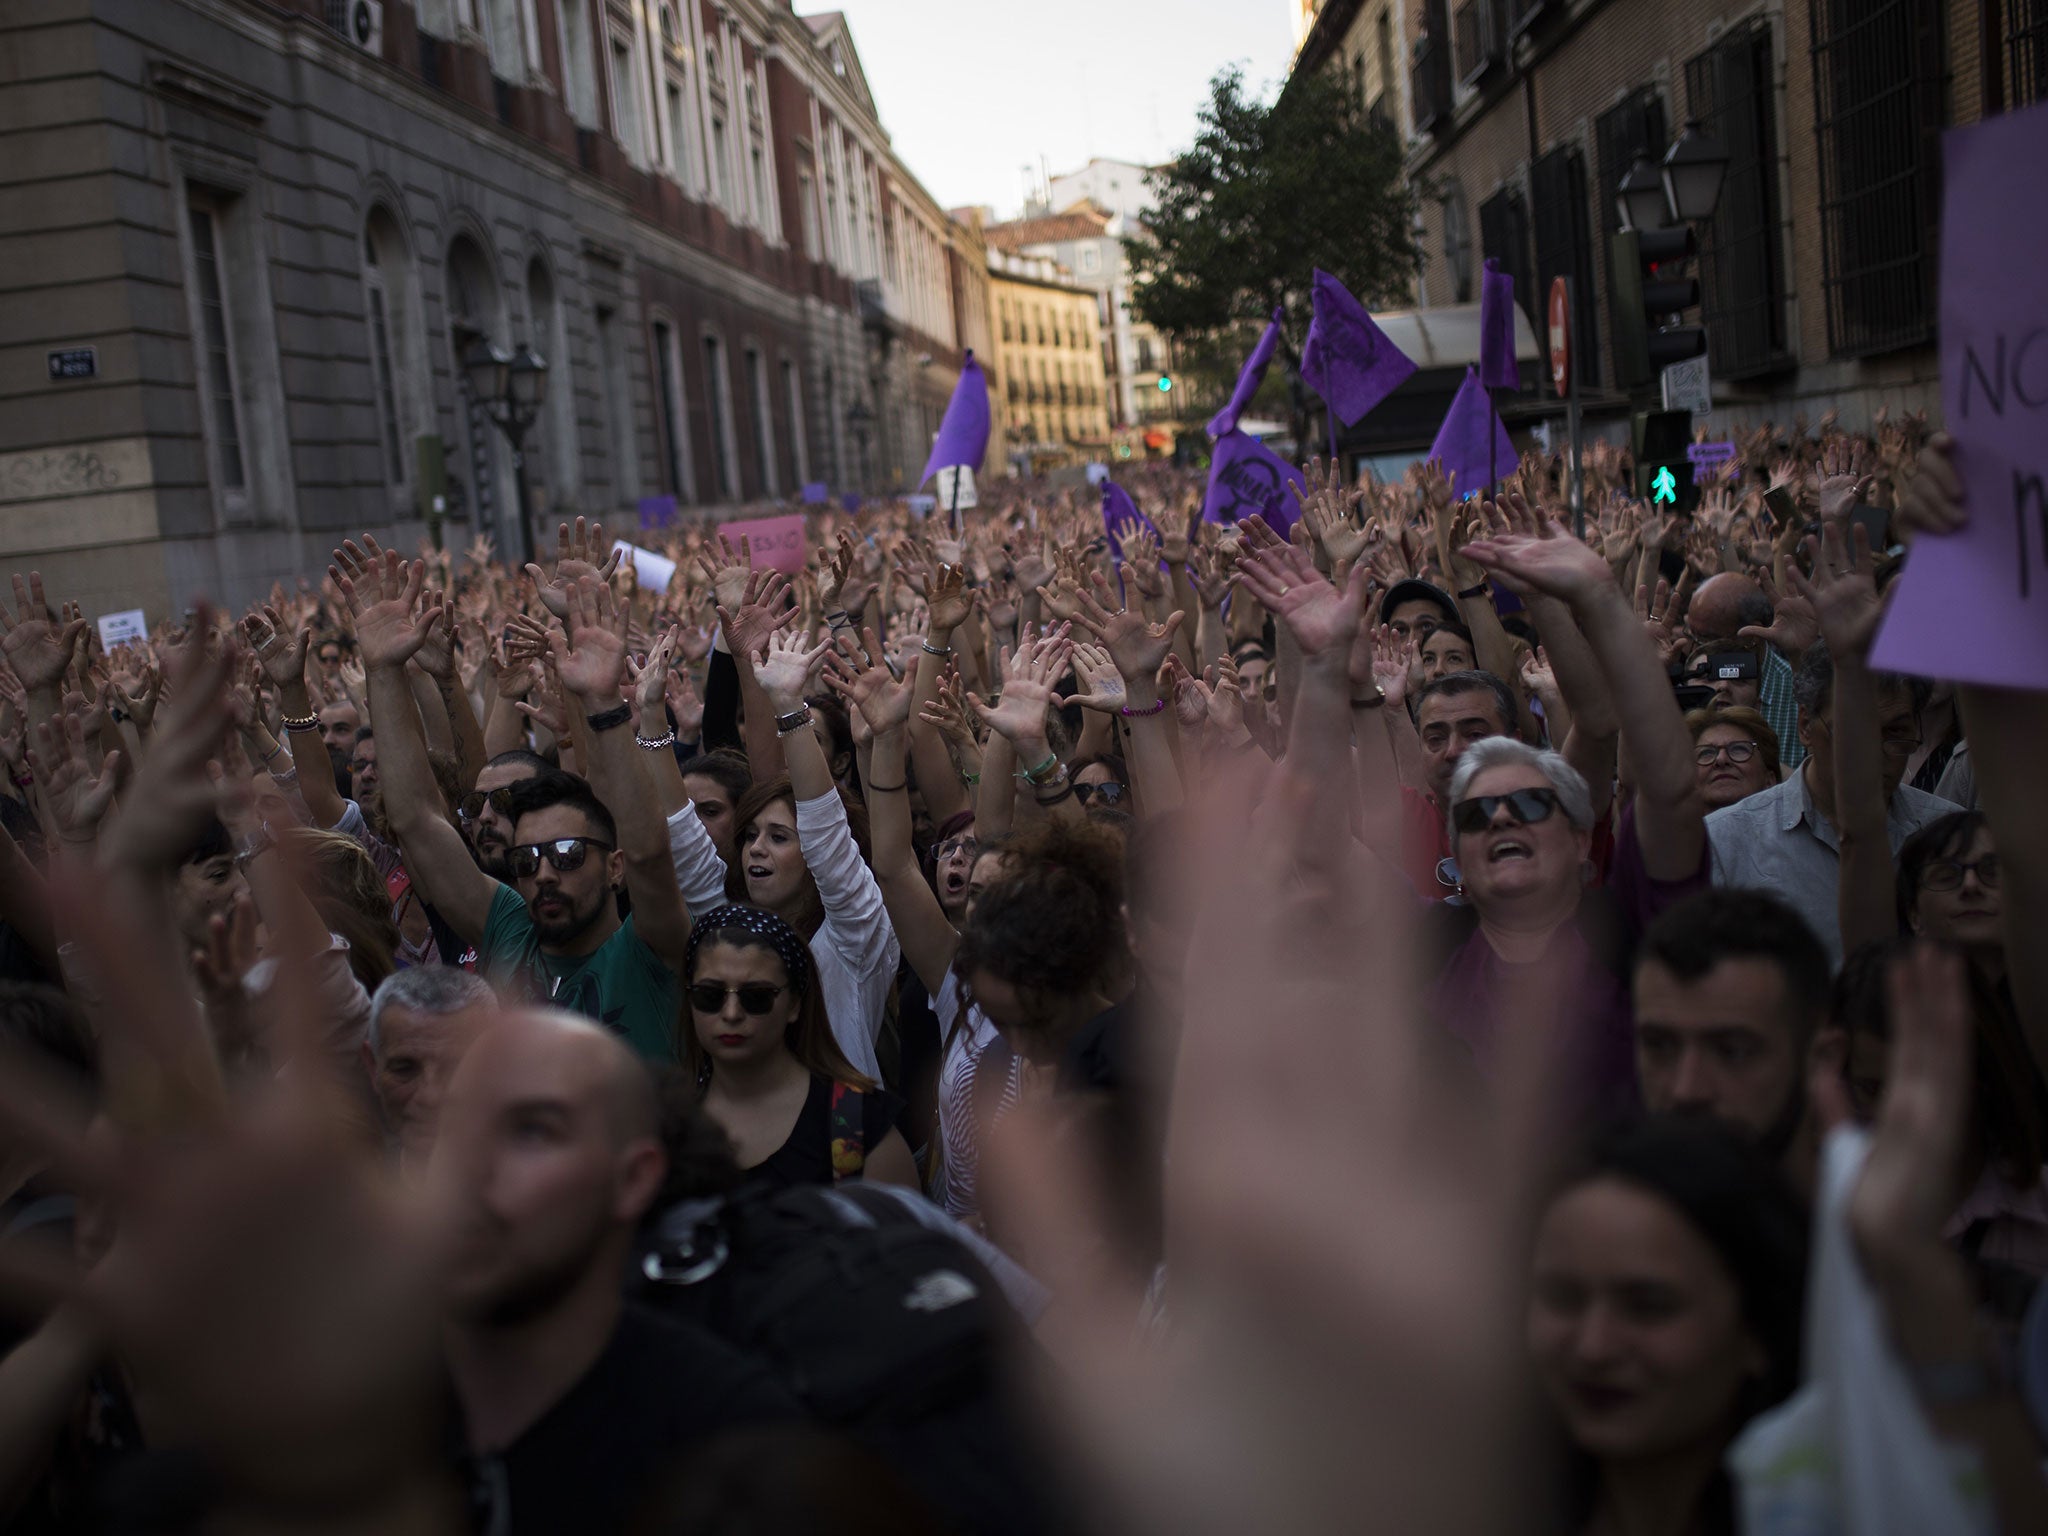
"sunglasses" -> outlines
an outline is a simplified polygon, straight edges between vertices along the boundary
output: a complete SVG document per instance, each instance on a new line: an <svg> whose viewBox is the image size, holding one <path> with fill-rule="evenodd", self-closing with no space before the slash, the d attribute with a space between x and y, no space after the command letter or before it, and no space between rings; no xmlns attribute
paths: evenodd
<svg viewBox="0 0 2048 1536"><path fill-rule="evenodd" d="M1547 820L1560 806L1555 790L1546 788L1529 788L1498 795L1472 797L1457 803L1452 812L1452 823L1459 833L1481 832L1492 822L1497 811L1505 806L1516 824L1531 825Z"/></svg>
<svg viewBox="0 0 2048 1536"><path fill-rule="evenodd" d="M1700 766L1712 766L1724 752L1731 762L1738 765L1748 763L1758 751L1756 744L1748 741L1736 741L1717 745L1698 745L1695 750L1696 763Z"/></svg>
<svg viewBox="0 0 2048 1536"><path fill-rule="evenodd" d="M1121 800L1127 788L1124 784L1114 781L1108 781L1098 784L1080 784L1073 786L1077 801L1084 807L1097 803L1105 806L1114 806Z"/></svg>
<svg viewBox="0 0 2048 1536"><path fill-rule="evenodd" d="M1936 860L1925 866L1920 881L1922 889L1942 892L1960 889L1968 873L1975 872L1981 886L1988 890L1997 890L2000 884L1999 860L1997 854L1987 854L1976 861Z"/></svg>
<svg viewBox="0 0 2048 1536"><path fill-rule="evenodd" d="M730 987L711 982L693 983L686 989L689 1002L694 1011L708 1015L721 1013L727 996L736 996L743 1011L748 1015L759 1016L767 1014L785 989L779 985L762 982L749 982Z"/></svg>
<svg viewBox="0 0 2048 1536"><path fill-rule="evenodd" d="M507 786L489 791L474 791L464 796L458 808L458 815L466 822L479 820L486 805L499 816L508 820L513 819L511 799L511 788Z"/></svg>
<svg viewBox="0 0 2048 1536"><path fill-rule="evenodd" d="M529 878L536 874L543 859L557 872L568 873L580 868L585 862L588 850L593 847L609 851L613 845L592 838L574 837L533 844L515 846L508 851L507 861L510 872L518 879Z"/></svg>

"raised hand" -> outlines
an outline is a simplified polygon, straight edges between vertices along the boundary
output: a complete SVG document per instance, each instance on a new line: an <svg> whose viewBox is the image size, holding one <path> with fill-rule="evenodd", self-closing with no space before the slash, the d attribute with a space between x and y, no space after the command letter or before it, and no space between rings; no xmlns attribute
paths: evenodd
<svg viewBox="0 0 2048 1536"><path fill-rule="evenodd" d="M1126 610L1112 612L1090 591L1076 592L1077 605L1074 622L1093 635L1110 653L1129 688L1153 688L1158 668L1169 651L1186 615L1177 609L1162 623L1147 623L1142 614Z"/></svg>
<svg viewBox="0 0 2048 1536"><path fill-rule="evenodd" d="M46 615L50 612L40 572L30 571L25 584L20 574L13 575L14 611L10 614L5 604L0 602L0 655L30 693L58 688L87 626L82 618L54 622Z"/></svg>
<svg viewBox="0 0 2048 1536"><path fill-rule="evenodd" d="M971 602L966 586L965 572L958 565L942 563L928 572L926 589L929 631L950 633L965 622L971 610Z"/></svg>
<svg viewBox="0 0 2048 1536"><path fill-rule="evenodd" d="M1352 652L1349 668L1350 680L1359 687L1378 687L1390 707L1403 705L1407 694L1414 660L1411 641L1386 624L1368 629L1362 626Z"/></svg>
<svg viewBox="0 0 2048 1536"><path fill-rule="evenodd" d="M778 571L744 571L737 604L729 608L722 597L716 610L730 654L743 661L765 648L768 639L785 620L784 602L788 592L788 582Z"/></svg>
<svg viewBox="0 0 2048 1536"><path fill-rule="evenodd" d="M827 658L826 682L864 721L877 736L908 725L915 688L915 674L896 675L883 661L881 644L872 629L863 629L859 646L848 636L841 637Z"/></svg>
<svg viewBox="0 0 2048 1536"><path fill-rule="evenodd" d="M588 523L579 515L572 526L566 522L559 525L557 551L551 572L529 563L524 567L545 607L557 618L566 619L569 611L569 588L586 576L608 583L619 567L623 552L609 547L601 523Z"/></svg>
<svg viewBox="0 0 2048 1536"><path fill-rule="evenodd" d="M1850 540L1843 537L1843 524L1824 522L1820 540L1807 539L1806 548L1814 572L1809 578L1795 566L1787 570L1788 585L1810 606L1831 655L1837 659L1866 656L1884 608L1876 587L1873 558L1865 530L1859 525L1849 526Z"/></svg>
<svg viewBox="0 0 2048 1536"><path fill-rule="evenodd" d="M744 602L752 578L758 574L752 569L750 536L743 536L738 550L720 533L714 546L699 556L699 567L712 587L716 603L726 608L736 608Z"/></svg>
<svg viewBox="0 0 2048 1536"><path fill-rule="evenodd" d="M420 650L442 610L419 608L426 572L417 562L407 562L394 551L379 550L374 539L366 538L367 553L357 551L351 542L335 552L337 564L329 569L350 611L356 629L358 658L364 670L400 666Z"/></svg>
<svg viewBox="0 0 2048 1536"><path fill-rule="evenodd" d="M1158 542L1142 524L1126 519L1118 530L1118 537L1123 553L1121 572L1126 583L1148 600L1162 598L1165 592L1165 576L1159 565L1160 555Z"/></svg>
<svg viewBox="0 0 2048 1536"><path fill-rule="evenodd" d="M938 730L941 734L964 750L978 748L979 741L968 712L957 673L950 671L940 677L934 696L923 705L919 713L920 720Z"/></svg>
<svg viewBox="0 0 2048 1536"><path fill-rule="evenodd" d="M1521 593L1536 591L1569 603L1587 601L1616 586L1613 571L1599 552L1563 533L1547 515L1539 514L1538 534L1500 534L1470 542L1463 551L1471 561L1506 580L1511 590Z"/></svg>
<svg viewBox="0 0 2048 1536"><path fill-rule="evenodd" d="M770 636L763 651L756 653L753 662L754 678L778 714L791 713L802 705L812 674L831 647L829 639L811 647L805 637L779 632Z"/></svg>
<svg viewBox="0 0 2048 1536"><path fill-rule="evenodd" d="M1767 571L1758 577L1773 605L1773 621L1767 626L1744 626L1738 632L1739 638L1763 640L1784 654L1795 658L1804 654L1820 636L1819 620L1810 601L1796 592L1777 589Z"/></svg>
<svg viewBox="0 0 2048 1536"><path fill-rule="evenodd" d="M1307 493L1290 480L1289 488L1301 506L1303 518L1333 568L1340 563L1355 563L1368 546L1369 534L1355 522L1354 514L1365 498L1362 488L1344 483L1340 464L1334 459L1325 464L1320 458L1312 458L1304 473Z"/></svg>
<svg viewBox="0 0 2048 1536"><path fill-rule="evenodd" d="M279 690L303 682L311 632L310 626L301 626L294 630L273 606L265 605L245 617L242 622L243 631L266 676Z"/></svg>
<svg viewBox="0 0 2048 1536"><path fill-rule="evenodd" d="M1319 573L1305 550L1280 541L1269 532L1249 536L1259 542L1240 557L1238 570L1241 586L1286 625L1306 657L1322 657L1348 650L1359 630L1368 578L1364 570L1353 570L1342 592Z"/></svg>
<svg viewBox="0 0 2048 1536"><path fill-rule="evenodd" d="M1635 611L1662 662L1667 668L1684 657L1687 647L1687 638L1682 630L1680 619L1687 582L1683 579L1675 592L1669 582L1660 578L1653 591L1648 585L1639 585L1635 597Z"/></svg>
<svg viewBox="0 0 2048 1536"><path fill-rule="evenodd" d="M84 842L92 840L113 799L118 784L121 754L117 752L101 757L87 742L82 714L66 711L60 716L36 724L34 745L27 750L42 795L65 841Z"/></svg>
<svg viewBox="0 0 2048 1536"><path fill-rule="evenodd" d="M1020 746L1041 747L1046 738L1046 714L1055 697L1054 686L1071 657L1072 645L1061 631L1043 639L1022 639L1014 652L1006 648L1002 654L1003 688L999 702L992 708L971 692L967 701L985 726Z"/></svg>
<svg viewBox="0 0 2048 1536"><path fill-rule="evenodd" d="M443 684L452 682L454 678L453 634L450 619L453 610L447 604L445 591L438 588L428 588L424 594L424 603L429 610L438 610L438 615L429 628L416 657L418 664L428 676Z"/></svg>
<svg viewBox="0 0 2048 1536"><path fill-rule="evenodd" d="M668 693L669 669L676 641L676 631L672 627L662 634L640 663L628 656L625 663L634 692L634 704L640 713L654 719L660 719Z"/></svg>
<svg viewBox="0 0 2048 1536"><path fill-rule="evenodd" d="M1075 676L1083 691L1076 694L1073 701L1082 707L1104 713L1118 713L1128 703L1128 696L1123 677L1110 653L1097 645L1081 643L1074 647L1072 661Z"/></svg>
<svg viewBox="0 0 2048 1536"><path fill-rule="evenodd" d="M472 538L466 550L466 557L471 564L479 568L487 568L495 557L495 549L493 541L488 534L479 533Z"/></svg>
<svg viewBox="0 0 2048 1536"><path fill-rule="evenodd" d="M146 872L173 870L215 812L216 796L206 766L218 753L233 724L226 683L240 656L228 645L210 649L201 637L211 627L211 615L202 608L194 627L195 640L171 655L167 667L167 700L149 752L144 755L120 814L111 823L101 849L105 860Z"/></svg>
<svg viewBox="0 0 2048 1536"><path fill-rule="evenodd" d="M626 609L615 601L608 585L594 575L581 576L567 591L566 634L558 630L551 634L551 648L562 687L595 713L615 706L619 700L626 653L625 628Z"/></svg>
<svg viewBox="0 0 2048 1536"><path fill-rule="evenodd" d="M852 539L842 531L838 536L836 547L821 557L817 591L824 612L842 611L850 615L864 610L874 584L864 574Z"/></svg>
<svg viewBox="0 0 2048 1536"><path fill-rule="evenodd" d="M514 700L517 709L558 738L567 739L569 732L570 711L553 657L549 656L543 661L528 661L521 669L529 675L529 697Z"/></svg>
<svg viewBox="0 0 2048 1536"><path fill-rule="evenodd" d="M1841 522L1870 494L1876 479L1867 472L1864 451L1860 442L1838 437L1824 442L1818 468L1809 478L1807 486L1816 499L1819 519L1825 524Z"/></svg>
<svg viewBox="0 0 2048 1536"><path fill-rule="evenodd" d="M1188 566L1189 581L1202 608L1211 612L1219 611L1235 579L1232 557L1222 548L1197 547L1192 553Z"/></svg>

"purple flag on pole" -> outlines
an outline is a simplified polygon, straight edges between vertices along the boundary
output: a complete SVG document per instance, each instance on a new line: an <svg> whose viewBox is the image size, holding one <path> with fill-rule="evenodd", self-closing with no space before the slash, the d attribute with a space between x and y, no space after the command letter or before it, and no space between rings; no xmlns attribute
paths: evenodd
<svg viewBox="0 0 2048 1536"><path fill-rule="evenodd" d="M1518 463L1518 455L1475 370L1469 367L1428 455L1441 460L1445 475L1455 475L1454 492L1460 496L1487 489L1489 469L1489 427L1490 423L1493 462L1510 470Z"/></svg>
<svg viewBox="0 0 2048 1536"><path fill-rule="evenodd" d="M1330 406L1347 427L1353 425L1416 371L1416 364L1395 346L1361 305L1338 280L1319 269L1314 272L1313 298L1314 314L1301 359L1301 376Z"/></svg>
<svg viewBox="0 0 2048 1536"><path fill-rule="evenodd" d="M1260 386L1279 342L1282 310L1276 307L1263 334L1243 365L1228 403L1207 423L1207 433L1212 439L1224 437L1235 428L1239 416L1250 403Z"/></svg>
<svg viewBox="0 0 2048 1536"><path fill-rule="evenodd" d="M990 410L986 378L971 349L965 354L960 377L943 417L934 445L919 482L922 487L940 468L964 466L978 469L983 463L990 430Z"/></svg>
<svg viewBox="0 0 2048 1536"><path fill-rule="evenodd" d="M1516 361L1514 280L1512 275L1499 271L1495 260L1488 258L1485 263L1482 281L1481 331L1479 372L1482 385L1488 388L1520 389L1520 380Z"/></svg>
<svg viewBox="0 0 2048 1536"><path fill-rule="evenodd" d="M1300 472L1280 459L1256 439L1234 428L1215 442L1203 513L1204 521L1233 523L1252 516L1261 516L1283 539L1299 517L1299 504L1286 487L1291 483L1305 491L1307 486Z"/></svg>

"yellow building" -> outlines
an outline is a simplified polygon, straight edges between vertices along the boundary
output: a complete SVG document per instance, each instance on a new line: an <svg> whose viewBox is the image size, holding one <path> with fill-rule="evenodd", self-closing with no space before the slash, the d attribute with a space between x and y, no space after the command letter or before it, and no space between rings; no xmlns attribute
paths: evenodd
<svg viewBox="0 0 2048 1536"><path fill-rule="evenodd" d="M993 339L998 358L1011 455L1028 469L1100 456L1108 448L1109 417L1097 294L1076 284L1067 272L1049 259L1005 252L991 245L988 254Z"/></svg>

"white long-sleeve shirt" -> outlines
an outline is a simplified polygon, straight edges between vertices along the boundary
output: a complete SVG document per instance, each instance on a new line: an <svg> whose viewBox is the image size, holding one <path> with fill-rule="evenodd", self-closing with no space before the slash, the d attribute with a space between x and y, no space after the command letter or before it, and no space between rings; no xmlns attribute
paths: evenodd
<svg viewBox="0 0 2048 1536"><path fill-rule="evenodd" d="M695 803L687 803L667 820L669 843L677 883L688 919L693 924L729 899L726 894L727 867L704 827Z"/></svg>
<svg viewBox="0 0 2048 1536"><path fill-rule="evenodd" d="M874 875L861 858L847 822L844 805L835 789L818 798L796 802L798 843L818 889L825 919L809 944L832 1031L843 1053L858 1072L879 1081L881 1074L875 1045L900 962L900 947Z"/></svg>

